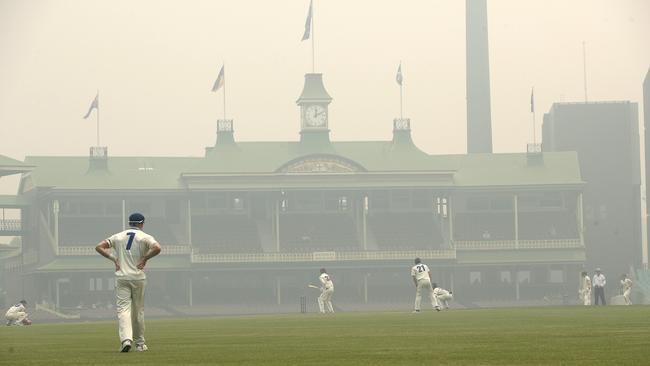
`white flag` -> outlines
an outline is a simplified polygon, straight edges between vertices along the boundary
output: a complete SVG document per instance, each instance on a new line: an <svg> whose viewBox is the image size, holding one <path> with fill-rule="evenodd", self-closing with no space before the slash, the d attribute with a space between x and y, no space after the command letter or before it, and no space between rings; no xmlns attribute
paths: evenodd
<svg viewBox="0 0 650 366"><path fill-rule="evenodd" d="M222 67L214 84L212 90L212 92L216 92L218 90L224 85L225 81L224 71L225 65L222 65Z"/></svg>
<svg viewBox="0 0 650 366"><path fill-rule="evenodd" d="M311 34L312 13L312 10L313 0L312 0L309 7L308 14L306 19L305 28L301 41L303 41L309 39Z"/></svg>
<svg viewBox="0 0 650 366"><path fill-rule="evenodd" d="M400 64L397 71L396 77L396 81L400 86L402 85L403 77L401 69L401 62Z"/></svg>
<svg viewBox="0 0 650 366"><path fill-rule="evenodd" d="M90 106L86 114L83 118L86 119L88 118L94 108L98 110L99 106L98 96L98 92L96 96Z"/></svg>
<svg viewBox="0 0 650 366"><path fill-rule="evenodd" d="M531 113L534 113L535 110L534 105L534 88L532 88L531 91L530 103Z"/></svg>

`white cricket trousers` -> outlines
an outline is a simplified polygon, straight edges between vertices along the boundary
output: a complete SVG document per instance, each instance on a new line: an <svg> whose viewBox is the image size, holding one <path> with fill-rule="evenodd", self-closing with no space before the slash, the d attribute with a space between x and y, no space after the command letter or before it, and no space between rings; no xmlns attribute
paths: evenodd
<svg viewBox="0 0 650 366"><path fill-rule="evenodd" d="M119 336L121 344L126 340L130 340L137 345L141 345L145 344L144 331L145 331L144 316L144 292L146 284L146 280L135 280L117 279L116 282L117 311L119 328Z"/></svg>
<svg viewBox="0 0 650 366"><path fill-rule="evenodd" d="M433 291L430 280L425 278L426 279L421 279L417 281L416 291L415 304L414 309L419 311L421 303L422 291L424 290L428 291L430 302L431 300L432 307L436 307L439 306L436 299L433 295Z"/></svg>
<svg viewBox="0 0 650 366"><path fill-rule="evenodd" d="M630 297L631 293L631 289L628 289L623 292L623 295L625 302L626 305L632 305Z"/></svg>
<svg viewBox="0 0 650 366"><path fill-rule="evenodd" d="M324 313L328 312L330 313L334 313L333 305L332 304L331 300L334 290L333 288L328 288L323 290L321 294L318 298L318 302L320 313Z"/></svg>
<svg viewBox="0 0 650 366"><path fill-rule="evenodd" d="M8 311L5 316L7 321L12 322L12 324L21 324L23 320L27 317L27 313L25 312L15 312L9 313Z"/></svg>
<svg viewBox="0 0 650 366"><path fill-rule="evenodd" d="M583 290L583 295L582 293L583 299L583 305L588 306L592 305L591 304L591 293L592 293L591 289L586 289L588 290Z"/></svg>
<svg viewBox="0 0 650 366"><path fill-rule="evenodd" d="M441 295L435 296L435 298L437 305L441 306L446 309L450 308L449 307L449 301L453 299L453 295L451 294L447 295Z"/></svg>

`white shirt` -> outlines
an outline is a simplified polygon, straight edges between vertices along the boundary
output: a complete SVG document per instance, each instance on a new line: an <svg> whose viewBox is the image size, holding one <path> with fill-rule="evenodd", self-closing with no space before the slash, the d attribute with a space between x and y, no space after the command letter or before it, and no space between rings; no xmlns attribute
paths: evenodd
<svg viewBox="0 0 650 366"><path fill-rule="evenodd" d="M18 304L11 306L6 313L6 316L12 315L18 313L22 313L26 311L26 310L23 304L22 303L18 303Z"/></svg>
<svg viewBox="0 0 650 366"><path fill-rule="evenodd" d="M412 267L411 272L411 276L414 276L417 281L424 279L429 280L430 280L429 271L430 273L428 266L424 264L420 263Z"/></svg>
<svg viewBox="0 0 650 366"><path fill-rule="evenodd" d="M442 288L436 287L433 291L434 296L449 296L450 294L450 292Z"/></svg>
<svg viewBox="0 0 650 366"><path fill-rule="evenodd" d="M333 283L330 277L327 273L322 273L319 277L319 279L324 289L328 290L329 289L333 289L334 288Z"/></svg>
<svg viewBox="0 0 650 366"><path fill-rule="evenodd" d="M630 290L632 286L632 282L631 279L627 278L623 280L621 280L621 284L623 287L624 291Z"/></svg>
<svg viewBox="0 0 650 366"><path fill-rule="evenodd" d="M591 279L587 276L584 276L583 281L582 291L583 290L590 291L592 287L592 283Z"/></svg>
<svg viewBox="0 0 650 366"><path fill-rule="evenodd" d="M145 233L141 230L132 226L131 228L116 234L106 240L111 248L112 248L120 266L120 270L115 272L116 277L132 280L141 280L146 278L145 272L137 268L138 263L156 241L152 236Z"/></svg>
<svg viewBox="0 0 650 366"><path fill-rule="evenodd" d="M604 287L606 283L606 279L604 275L602 273L599 275L597 274L593 276L593 283L594 287Z"/></svg>

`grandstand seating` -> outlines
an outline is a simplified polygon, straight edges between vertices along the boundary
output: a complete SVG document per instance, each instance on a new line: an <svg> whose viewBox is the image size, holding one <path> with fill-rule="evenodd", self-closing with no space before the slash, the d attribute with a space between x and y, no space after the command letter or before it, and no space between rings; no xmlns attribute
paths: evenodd
<svg viewBox="0 0 650 366"><path fill-rule="evenodd" d="M110 236L121 229L123 224L120 217L85 217L79 216L77 217L61 217L59 220L59 241L61 246L76 246L95 245L100 241Z"/></svg>
<svg viewBox="0 0 650 366"><path fill-rule="evenodd" d="M570 239L579 237L577 219L574 213L566 211L538 211L534 212L519 212L519 238L526 240L530 239L535 240Z"/></svg>
<svg viewBox="0 0 650 366"><path fill-rule="evenodd" d="M514 240L515 236L514 221L514 212L460 212L455 215L453 224L454 228L454 240Z"/></svg>
<svg viewBox="0 0 650 366"><path fill-rule="evenodd" d="M379 249L401 249L405 250L426 249L433 249L442 247L444 242L438 222L432 213L374 213L368 216L368 230L372 231L375 237Z"/></svg>
<svg viewBox="0 0 650 366"><path fill-rule="evenodd" d="M198 215L192 217L192 243L195 250L200 253L262 252L262 250L256 224L254 220L245 215Z"/></svg>
<svg viewBox="0 0 650 366"><path fill-rule="evenodd" d="M326 213L310 214L302 213L300 214L288 213L282 215L280 221L280 239L282 251L295 251L299 252L308 251L328 251L359 250L359 245L355 224L351 216L345 213Z"/></svg>

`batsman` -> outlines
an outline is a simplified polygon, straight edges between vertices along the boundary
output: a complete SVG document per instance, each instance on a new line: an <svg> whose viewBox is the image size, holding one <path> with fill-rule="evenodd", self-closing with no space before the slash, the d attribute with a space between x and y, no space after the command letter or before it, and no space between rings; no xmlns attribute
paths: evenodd
<svg viewBox="0 0 650 366"><path fill-rule="evenodd" d="M320 274L319 279L321 283L321 293L318 299L319 310L321 314L330 313L334 313L333 306L331 300L334 290L334 286L332 281L330 277L327 273L325 268L320 268Z"/></svg>

